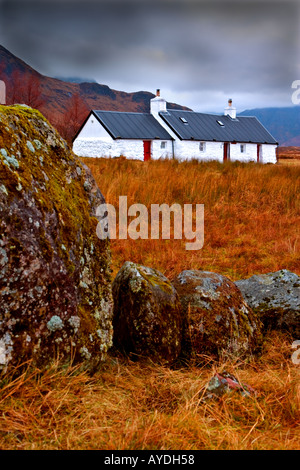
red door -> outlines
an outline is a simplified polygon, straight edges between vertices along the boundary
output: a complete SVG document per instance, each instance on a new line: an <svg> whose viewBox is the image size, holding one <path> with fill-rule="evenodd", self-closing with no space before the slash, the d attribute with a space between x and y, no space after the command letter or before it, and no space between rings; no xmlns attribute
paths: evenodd
<svg viewBox="0 0 300 470"><path fill-rule="evenodd" d="M147 161L151 159L151 141L143 141L144 147L144 161Z"/></svg>
<svg viewBox="0 0 300 470"><path fill-rule="evenodd" d="M229 151L228 146L229 144L225 142L224 145L223 150L224 148L223 161L225 161L229 160L228 149Z"/></svg>
<svg viewBox="0 0 300 470"><path fill-rule="evenodd" d="M257 146L257 161L259 164L260 160L260 151L261 147L258 143Z"/></svg>

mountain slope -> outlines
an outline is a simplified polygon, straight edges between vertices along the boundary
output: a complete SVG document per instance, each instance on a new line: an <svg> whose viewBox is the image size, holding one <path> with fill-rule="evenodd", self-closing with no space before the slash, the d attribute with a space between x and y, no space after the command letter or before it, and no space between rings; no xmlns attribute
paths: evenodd
<svg viewBox="0 0 300 470"><path fill-rule="evenodd" d="M44 115L57 129L64 138L71 141L91 109L95 109L140 112L149 112L150 99L154 97L154 94L146 91L141 91L129 93L112 89L108 86L91 81L82 83L78 80L69 82L55 78L48 77L39 73L30 66L0 45L0 79L5 80L7 91L7 104L24 103L40 110ZM259 108L243 111L239 115L248 115L256 116L282 146L300 146L300 106L281 108ZM168 109L189 109L189 108L172 103L167 103Z"/></svg>
<svg viewBox="0 0 300 470"><path fill-rule="evenodd" d="M71 140L91 109L113 110L137 112L148 112L150 101L155 95L146 91L130 93L111 89L107 86L93 82L77 83L44 76L0 45L0 79L5 81L7 92L7 104L24 103L40 110L44 115L59 131L64 138ZM169 109L190 109L173 103L168 103Z"/></svg>
<svg viewBox="0 0 300 470"><path fill-rule="evenodd" d="M278 141L280 146L300 146L300 106L292 106L294 107L272 108L266 108L246 110L238 114L242 116L256 116L274 137Z"/></svg>

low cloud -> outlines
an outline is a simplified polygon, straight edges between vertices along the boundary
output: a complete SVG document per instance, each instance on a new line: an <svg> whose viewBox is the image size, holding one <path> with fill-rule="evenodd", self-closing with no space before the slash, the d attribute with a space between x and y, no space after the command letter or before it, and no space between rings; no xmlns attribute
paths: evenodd
<svg viewBox="0 0 300 470"><path fill-rule="evenodd" d="M166 98L193 108L201 106L210 98L213 107L217 100L227 96L238 98L242 107L247 107L253 98L252 107L271 105L289 105L290 87L293 80L299 78L299 4L295 1L227 1L163 0L159 1L77 0L40 0L31 1L3 0L0 4L1 27L0 41L2 45L44 74L55 76L89 76L114 88L130 91L162 89L170 95Z"/></svg>

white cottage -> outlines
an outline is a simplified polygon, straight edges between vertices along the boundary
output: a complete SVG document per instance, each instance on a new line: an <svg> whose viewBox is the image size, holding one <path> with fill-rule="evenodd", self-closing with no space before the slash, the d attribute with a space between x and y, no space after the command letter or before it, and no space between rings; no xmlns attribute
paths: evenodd
<svg viewBox="0 0 300 470"><path fill-rule="evenodd" d="M141 160L157 159L163 157L167 157L172 154L172 144L173 140L171 136L150 113L121 112L111 111L99 111L93 110L79 131L73 142L73 149L76 154L83 157L112 157L125 156L129 158Z"/></svg>
<svg viewBox="0 0 300 470"><path fill-rule="evenodd" d="M276 151L278 144L273 137L255 117L238 117L230 99L223 115L208 114L181 110L168 110L166 101L161 97L158 89L156 95L150 102L150 113L133 113L109 111L92 111L74 139L73 149L76 154L83 157L115 157L123 155L128 158L143 160L166 158L176 158L181 160L196 159L200 160L239 161L246 162L277 163Z"/></svg>

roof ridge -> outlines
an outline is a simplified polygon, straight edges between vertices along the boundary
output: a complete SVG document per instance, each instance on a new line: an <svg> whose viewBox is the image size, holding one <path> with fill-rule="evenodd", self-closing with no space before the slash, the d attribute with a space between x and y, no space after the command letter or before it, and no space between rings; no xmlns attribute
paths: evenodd
<svg viewBox="0 0 300 470"><path fill-rule="evenodd" d="M96 112L107 113L111 113L128 114L132 114L149 115L153 116L152 115L149 111L149 113L144 112L126 111L108 110L102 110L92 109L91 111Z"/></svg>

